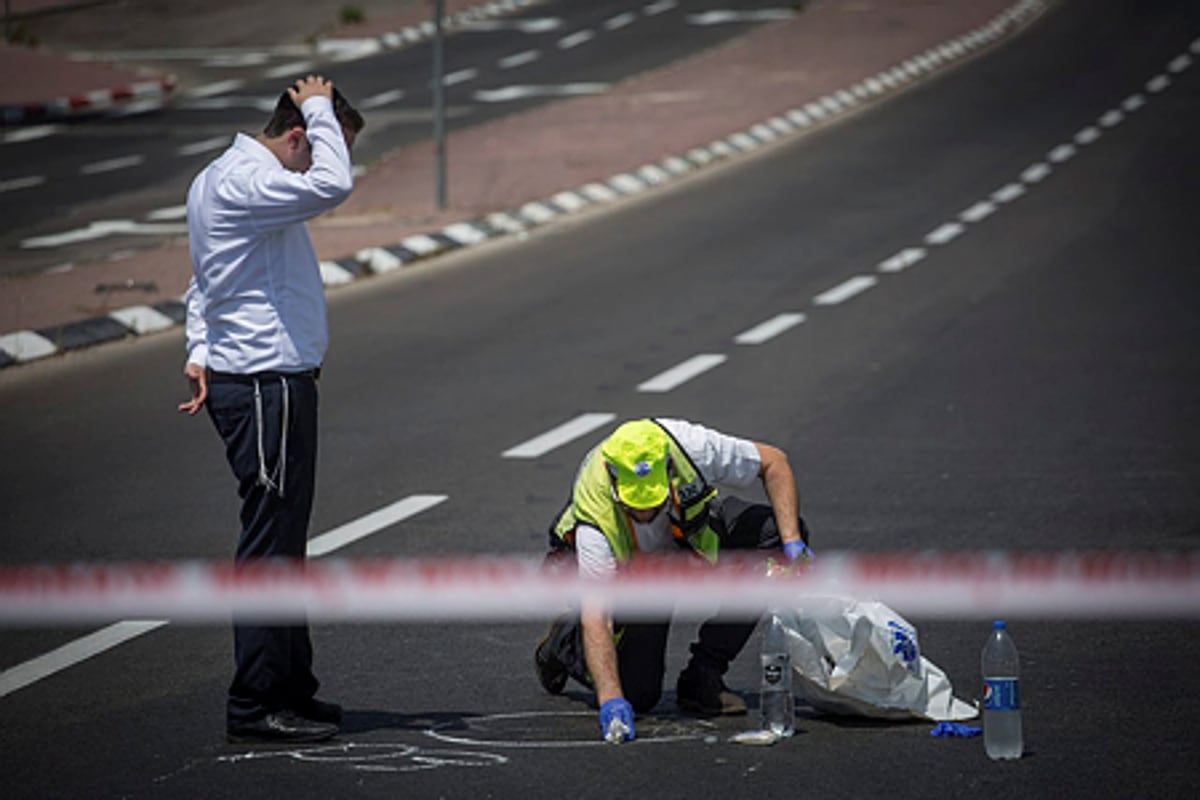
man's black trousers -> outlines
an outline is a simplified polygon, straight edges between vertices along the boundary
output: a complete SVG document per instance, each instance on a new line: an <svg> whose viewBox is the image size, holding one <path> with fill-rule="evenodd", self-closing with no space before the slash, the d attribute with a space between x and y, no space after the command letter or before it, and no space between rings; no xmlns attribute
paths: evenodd
<svg viewBox="0 0 1200 800"><path fill-rule="evenodd" d="M257 559L304 559L315 484L318 393L314 376L277 375L212 377L206 407L225 445L227 459L237 480L242 506L240 515L242 528L234 560L239 563ZM228 692L227 723L248 723L273 712L302 706L317 691L318 683L312 672L312 650L307 625L265 627L239 623L234 619L235 673ZM287 422L286 445L284 439L285 404ZM282 453L286 451L286 464L280 463Z"/></svg>

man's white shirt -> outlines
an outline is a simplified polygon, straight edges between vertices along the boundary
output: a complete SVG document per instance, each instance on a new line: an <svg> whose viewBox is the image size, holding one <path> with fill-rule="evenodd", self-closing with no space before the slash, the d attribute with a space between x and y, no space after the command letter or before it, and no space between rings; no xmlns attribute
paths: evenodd
<svg viewBox="0 0 1200 800"><path fill-rule="evenodd" d="M301 107L312 149L312 167L302 174L287 170L269 149L252 137L239 133L231 147L197 176L189 190L187 208L193 275L186 297L188 362L225 372L296 371L319 367L328 343L324 290L318 261L304 222L340 204L353 188L352 165L344 135L328 97L310 97Z"/></svg>
<svg viewBox="0 0 1200 800"><path fill-rule="evenodd" d="M758 450L753 441L727 435L700 425L677 419L656 419L674 438L709 482L740 488L749 487L757 479L761 466ZM576 527L576 549L580 576L597 578L611 576L617 569L617 562L611 547L601 531L593 526L581 523ZM633 523L639 553L659 552L676 548L665 509L649 523Z"/></svg>

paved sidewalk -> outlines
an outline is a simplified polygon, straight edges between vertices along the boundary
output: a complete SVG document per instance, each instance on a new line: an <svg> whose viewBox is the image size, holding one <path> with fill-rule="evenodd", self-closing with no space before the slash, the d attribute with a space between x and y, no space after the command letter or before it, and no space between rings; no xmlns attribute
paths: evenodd
<svg viewBox="0 0 1200 800"><path fill-rule="evenodd" d="M817 126L955 64L1020 29L1044 9L1044 0L812 0L792 19L760 27L724 45L665 68L624 81L603 94L564 101L451 134L448 143L448 210L435 209L432 144L404 147L370 168L344 206L309 225L329 285L344 283L424 261L432 255L546 223L579 210L650 189L677 176ZM169 328L182 322L181 296L190 274L185 238L114 264L78 266L70 272L0 280L0 367L103 341ZM81 317L79 309L95 305L94 285L103 281L157 284L161 302ZM361 35L382 36L379 25Z"/></svg>

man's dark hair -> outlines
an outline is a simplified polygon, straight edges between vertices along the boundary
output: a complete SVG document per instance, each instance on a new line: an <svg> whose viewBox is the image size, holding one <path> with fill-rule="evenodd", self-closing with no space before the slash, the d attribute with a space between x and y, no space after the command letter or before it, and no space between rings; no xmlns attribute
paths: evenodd
<svg viewBox="0 0 1200 800"><path fill-rule="evenodd" d="M296 127L307 128L303 115L292 99L286 89L281 95L270 118L263 131L264 135L271 138L277 137ZM365 122L360 113L355 109L335 87L333 93L333 107L335 115L342 127L356 134L364 128Z"/></svg>

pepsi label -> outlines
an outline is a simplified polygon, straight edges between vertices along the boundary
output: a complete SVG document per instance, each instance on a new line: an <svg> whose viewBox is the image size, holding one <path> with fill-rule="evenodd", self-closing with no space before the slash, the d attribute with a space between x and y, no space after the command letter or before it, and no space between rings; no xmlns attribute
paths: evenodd
<svg viewBox="0 0 1200 800"><path fill-rule="evenodd" d="M1018 680L1014 678L986 678L984 688L984 711L1014 711L1020 709Z"/></svg>

